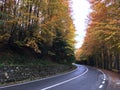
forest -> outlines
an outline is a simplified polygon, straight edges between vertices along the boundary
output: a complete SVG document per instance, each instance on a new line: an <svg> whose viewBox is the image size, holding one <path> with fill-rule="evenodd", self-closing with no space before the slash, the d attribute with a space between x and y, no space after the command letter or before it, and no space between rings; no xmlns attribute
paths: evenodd
<svg viewBox="0 0 120 90"><path fill-rule="evenodd" d="M88 26L86 32L87 30L86 36L84 40L84 42L82 46L77 52L76 55L79 62L79 60L83 63L93 66L101 68L115 71L119 71L120 69L120 1L118 0L96 0L98 1L91 2L91 8L92 10L88 17Z"/></svg>
<svg viewBox="0 0 120 90"><path fill-rule="evenodd" d="M75 29L71 16L70 0L3 0L1 1L0 2L0 63L5 65L14 64L18 63L18 64L31 62L35 61L30 58L34 58L31 55L41 60L48 60L53 61L59 63L63 63L67 64L73 62L74 58L75 60L74 53L74 47L75 39L74 41L75 33ZM29 55L30 59L29 61L25 59L24 58L25 55Z"/></svg>

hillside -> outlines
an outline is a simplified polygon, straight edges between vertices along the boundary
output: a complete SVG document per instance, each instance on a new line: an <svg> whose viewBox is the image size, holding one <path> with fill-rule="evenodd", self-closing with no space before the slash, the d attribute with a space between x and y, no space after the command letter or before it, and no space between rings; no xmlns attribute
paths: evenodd
<svg viewBox="0 0 120 90"><path fill-rule="evenodd" d="M3 69L3 76L8 75L8 72L12 70L12 71L16 71L13 69L14 70L10 69L18 67L23 69L21 70L25 70L21 66L25 67L34 66L35 68L42 67L45 69L49 69L49 67L52 71L52 66L56 66L56 70L54 72L54 70L51 72L56 73L57 71L61 71L61 69L57 69L57 67L60 68L62 64L66 67L72 67L67 65L70 65L75 60L74 55L74 47L75 39L74 41L75 34L75 30L73 22L71 16L71 11L70 4L69 0L18 0L2 0L0 6L0 68ZM9 78L5 77L7 79L6 81L11 81L11 79L9 80ZM66 71L67 70L63 69L62 72ZM4 72L4 67L8 68L7 69L6 68ZM46 71L45 73L50 73ZM43 70L39 70L37 71L41 71ZM1 75L0 78L2 77Z"/></svg>

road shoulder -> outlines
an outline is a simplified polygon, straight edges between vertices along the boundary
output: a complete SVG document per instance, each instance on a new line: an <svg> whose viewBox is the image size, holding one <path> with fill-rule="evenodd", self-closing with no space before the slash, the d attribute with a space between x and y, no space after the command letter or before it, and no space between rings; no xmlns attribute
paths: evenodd
<svg viewBox="0 0 120 90"><path fill-rule="evenodd" d="M120 90L120 74L113 72L105 70L101 70L108 76L108 85L107 90Z"/></svg>

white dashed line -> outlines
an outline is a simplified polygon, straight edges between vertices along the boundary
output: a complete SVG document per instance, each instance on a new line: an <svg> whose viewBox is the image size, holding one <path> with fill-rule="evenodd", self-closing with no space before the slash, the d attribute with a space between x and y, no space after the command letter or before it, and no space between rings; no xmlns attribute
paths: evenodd
<svg viewBox="0 0 120 90"><path fill-rule="evenodd" d="M103 88L103 85L100 85L99 88Z"/></svg>
<svg viewBox="0 0 120 90"><path fill-rule="evenodd" d="M100 89L103 88L104 85L107 78L107 77L103 71L99 70L103 75L103 76L102 80L103 79L102 83L99 87Z"/></svg>
<svg viewBox="0 0 120 90"><path fill-rule="evenodd" d="M105 84L105 81L103 81L102 84Z"/></svg>
<svg viewBox="0 0 120 90"><path fill-rule="evenodd" d="M107 77L103 71L99 70L103 75L103 79L104 81L108 78Z"/></svg>

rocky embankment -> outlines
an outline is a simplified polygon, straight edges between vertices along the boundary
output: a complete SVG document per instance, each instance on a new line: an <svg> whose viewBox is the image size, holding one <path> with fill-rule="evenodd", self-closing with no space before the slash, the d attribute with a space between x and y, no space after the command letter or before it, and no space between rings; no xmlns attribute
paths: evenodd
<svg viewBox="0 0 120 90"><path fill-rule="evenodd" d="M71 66L61 65L54 65L50 66L8 66L0 67L0 86L7 85L12 83L13 84L19 81L28 80L40 79L43 78L54 75L64 72L69 71L74 69L76 67Z"/></svg>

